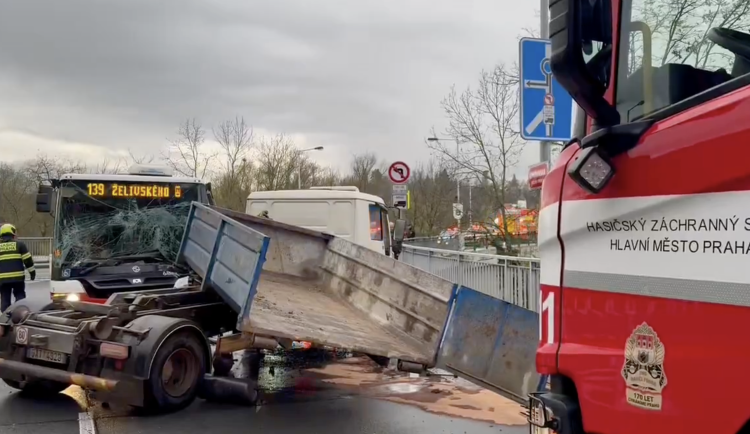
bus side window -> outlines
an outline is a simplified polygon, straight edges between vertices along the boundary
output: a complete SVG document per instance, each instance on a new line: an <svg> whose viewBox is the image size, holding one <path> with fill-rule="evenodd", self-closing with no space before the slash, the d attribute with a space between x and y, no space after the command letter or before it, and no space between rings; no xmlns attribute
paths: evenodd
<svg viewBox="0 0 750 434"><path fill-rule="evenodd" d="M371 240L382 241L383 239L383 221L380 206L370 204L369 206L370 228L369 226Z"/></svg>

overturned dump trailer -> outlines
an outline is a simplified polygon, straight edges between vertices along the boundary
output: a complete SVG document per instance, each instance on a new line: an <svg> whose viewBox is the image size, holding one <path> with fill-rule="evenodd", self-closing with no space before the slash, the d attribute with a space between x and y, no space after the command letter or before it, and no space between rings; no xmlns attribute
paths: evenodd
<svg viewBox="0 0 750 434"><path fill-rule="evenodd" d="M0 316L0 377L10 386L32 393L55 393L74 383L95 392L98 399L121 402L154 410L171 410L187 406L198 394L208 398L254 401L256 395L253 380L226 378L232 352L245 349L290 348L292 340L305 340L321 346L341 348L398 360L399 368L414 372L435 365L457 288L452 283L373 251L335 237L269 220L193 203L178 257L194 271L189 287L115 294L103 305L80 302L61 302L41 306L31 301L18 302ZM217 336L215 348L208 341Z"/></svg>
<svg viewBox="0 0 750 434"><path fill-rule="evenodd" d="M276 343L286 346L290 340L304 340L323 346L348 349L372 355L398 359L404 368L420 370L434 365L448 312L449 301L455 289L452 283L340 238L266 219L226 210L219 212L203 206L196 206L191 213L180 256L203 280L203 284L214 288L240 315L237 326L246 341L262 339L274 347Z"/></svg>

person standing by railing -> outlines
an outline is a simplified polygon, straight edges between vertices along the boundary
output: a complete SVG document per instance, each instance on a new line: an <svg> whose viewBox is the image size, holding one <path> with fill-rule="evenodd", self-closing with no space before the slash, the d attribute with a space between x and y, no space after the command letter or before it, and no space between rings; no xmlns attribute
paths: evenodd
<svg viewBox="0 0 750 434"><path fill-rule="evenodd" d="M36 273L32 256L27 247L26 244L16 239L16 229L14 225L7 223L0 226L0 312L4 312L10 305L13 297L18 301L26 298L25 289L25 269L29 272L31 281L35 280Z"/></svg>

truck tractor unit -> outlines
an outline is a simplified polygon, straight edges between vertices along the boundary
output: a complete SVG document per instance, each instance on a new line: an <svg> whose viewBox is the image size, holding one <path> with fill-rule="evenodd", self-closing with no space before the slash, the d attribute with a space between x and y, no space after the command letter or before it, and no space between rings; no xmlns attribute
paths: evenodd
<svg viewBox="0 0 750 434"><path fill-rule="evenodd" d="M256 386L263 350L293 349L295 340L321 347L348 349L396 364L404 372L423 372L435 364L449 328L448 317L459 289L455 284L342 238L276 221L192 202L176 254L175 265L187 271L187 285L176 288L148 289L113 293L104 304L56 298L53 303L40 303L27 299L16 303L0 316L0 378L12 387L36 394L56 393L73 383L91 391L97 399L158 411L168 411L185 407L198 396L223 401L254 403L257 398ZM253 360L248 378L230 377L234 352L248 350ZM391 237L385 225L385 237Z"/></svg>

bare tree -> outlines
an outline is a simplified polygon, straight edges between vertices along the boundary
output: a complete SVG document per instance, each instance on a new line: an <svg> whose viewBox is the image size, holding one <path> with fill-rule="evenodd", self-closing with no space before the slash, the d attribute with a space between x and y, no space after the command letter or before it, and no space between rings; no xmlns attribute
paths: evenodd
<svg viewBox="0 0 750 434"><path fill-rule="evenodd" d="M87 172L94 174L116 174L121 172L126 162L122 159L114 159L105 158L101 162L93 164L87 165Z"/></svg>
<svg viewBox="0 0 750 434"><path fill-rule="evenodd" d="M132 149L128 149L128 154L133 163L140 164L148 164L153 162L155 158L153 154L145 154L139 155L135 153Z"/></svg>
<svg viewBox="0 0 750 434"><path fill-rule="evenodd" d="M373 171L378 168L378 157L373 153L368 152L362 154L354 155L350 166L351 174L348 181L363 191L367 191L372 181Z"/></svg>
<svg viewBox="0 0 750 434"><path fill-rule="evenodd" d="M213 131L215 139L221 147L223 155L222 169L217 179L217 185L214 191L217 202L228 208L240 211L244 209L246 199L253 186L252 177L255 170L249 160L253 145L253 128L247 124L243 117L234 117L236 119L220 123Z"/></svg>
<svg viewBox="0 0 750 434"><path fill-rule="evenodd" d="M279 190L296 188L296 178L299 166L303 157L302 153L298 150L291 138L283 134L278 134L272 137L261 137L258 144L258 155L256 160L255 179L257 190Z"/></svg>
<svg viewBox="0 0 750 434"><path fill-rule="evenodd" d="M253 189L255 184L254 180L255 170L252 163L243 158L236 166L233 173L223 172L218 173L214 178L213 194L217 204L222 207L238 211L245 211L247 197Z"/></svg>
<svg viewBox="0 0 750 434"><path fill-rule="evenodd" d="M729 67L732 63L734 56L725 50L716 50L715 44L708 39L708 33L711 28L720 27L742 30L750 26L750 3L745 0L656 0L652 1L638 0L633 3L633 22L643 23L651 31L652 64L656 67L671 63L689 64L699 68L712 70ZM630 35L628 56L630 73L641 67L644 53L643 33L634 28Z"/></svg>
<svg viewBox="0 0 750 434"><path fill-rule="evenodd" d="M342 178L338 171L333 168L329 167L322 167L316 164L315 169L311 176L310 183L311 186L332 186L341 184Z"/></svg>
<svg viewBox="0 0 750 434"><path fill-rule="evenodd" d="M455 181L450 175L450 168L442 161L431 161L425 164L418 164L411 175L408 186L411 197L411 205L407 214L419 236L431 236L436 235L450 225L453 219L451 206L455 192Z"/></svg>
<svg viewBox="0 0 750 434"><path fill-rule="evenodd" d="M224 154L224 171L232 176L236 176L237 172L242 168L243 160L246 161L253 145L253 132L252 127L245 122L244 117L235 117L234 120L222 122L213 131L214 137L222 149Z"/></svg>
<svg viewBox="0 0 750 434"><path fill-rule="evenodd" d="M85 164L66 159L62 157L51 157L44 154L40 154L35 158L25 163L23 167L35 181L37 183L54 179L58 179L62 175L68 173L85 173L87 169Z"/></svg>
<svg viewBox="0 0 750 434"><path fill-rule="evenodd" d="M37 186L26 171L21 167L15 167L9 164L4 163L0 163L0 222L11 222L15 225L21 233L28 233L29 225L35 217L35 209L34 205L30 199L35 195Z"/></svg>
<svg viewBox="0 0 750 434"><path fill-rule="evenodd" d="M169 140L170 147L164 157L170 167L171 167L178 173L184 176L203 178L209 173L211 159L215 158L218 153L208 151L205 142L205 132L202 126L193 118L185 121L178 127L178 138Z"/></svg>
<svg viewBox="0 0 750 434"><path fill-rule="evenodd" d="M458 93L454 87L442 102L442 106L447 117L449 125L445 133L459 142L460 150L455 150L455 144L440 141L427 143L445 161L453 165L456 176L470 177L482 183L486 183L491 193L490 198L492 207L502 214L501 231L504 237L506 246L512 246L505 217L506 187L512 168L517 164L525 143L521 138L518 129L518 113L519 107L517 81L517 77L510 68L503 64L499 64L491 71L482 71L477 86Z"/></svg>

